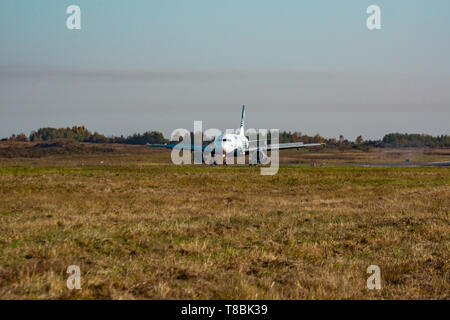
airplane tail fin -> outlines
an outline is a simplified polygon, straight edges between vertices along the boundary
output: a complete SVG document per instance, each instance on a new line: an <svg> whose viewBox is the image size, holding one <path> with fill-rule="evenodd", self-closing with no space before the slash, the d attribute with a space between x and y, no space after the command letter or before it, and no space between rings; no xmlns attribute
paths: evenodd
<svg viewBox="0 0 450 320"><path fill-rule="evenodd" d="M242 108L242 112L240 126L240 136L244 136L244 127L245 111L245 105L243 105Z"/></svg>

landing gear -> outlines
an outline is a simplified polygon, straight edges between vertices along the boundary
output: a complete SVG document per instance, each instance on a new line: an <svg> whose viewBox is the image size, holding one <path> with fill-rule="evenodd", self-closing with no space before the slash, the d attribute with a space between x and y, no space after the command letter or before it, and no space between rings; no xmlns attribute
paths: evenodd
<svg viewBox="0 0 450 320"><path fill-rule="evenodd" d="M212 157L207 159L205 158L203 159L203 163L207 165L217 165L217 163L214 158L215 157Z"/></svg>
<svg viewBox="0 0 450 320"><path fill-rule="evenodd" d="M270 163L270 162L265 151L261 150L249 154L249 166L266 165Z"/></svg>

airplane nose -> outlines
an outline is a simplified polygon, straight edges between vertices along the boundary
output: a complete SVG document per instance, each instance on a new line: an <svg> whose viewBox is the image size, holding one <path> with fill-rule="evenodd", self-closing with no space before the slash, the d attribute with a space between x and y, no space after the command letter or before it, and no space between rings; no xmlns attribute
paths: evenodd
<svg viewBox="0 0 450 320"><path fill-rule="evenodd" d="M233 150L230 149L232 149L230 144L229 142L225 142L223 145L223 150L226 152L224 153L229 153Z"/></svg>

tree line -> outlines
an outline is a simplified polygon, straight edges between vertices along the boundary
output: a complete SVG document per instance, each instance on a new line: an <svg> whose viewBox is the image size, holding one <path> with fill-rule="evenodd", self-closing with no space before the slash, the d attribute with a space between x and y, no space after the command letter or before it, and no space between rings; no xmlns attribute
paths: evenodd
<svg viewBox="0 0 450 320"><path fill-rule="evenodd" d="M346 139L341 134L338 139L332 138L325 138L319 135L311 136L305 135L299 132L280 132L280 136L279 139L281 143L290 142L319 143L324 143L328 146L332 146L342 148L357 148L362 149L372 147L428 147L432 148L445 147L450 147L450 135L443 135L435 136L423 134L393 133L386 134L381 140L364 140L362 136L359 136L353 141Z"/></svg>
<svg viewBox="0 0 450 320"><path fill-rule="evenodd" d="M41 128L36 131L32 131L28 137L22 133L18 135L13 134L11 137L1 140L20 141L28 141L32 142L61 140L61 139L81 142L102 143L117 143L143 145L149 143L167 143L168 141L161 132L155 131L147 131L142 134L138 133L125 137L123 135L118 137L107 137L104 135L97 132L93 133L83 126L73 126L71 129L70 127L64 128L50 128L52 127Z"/></svg>
<svg viewBox="0 0 450 320"><path fill-rule="evenodd" d="M325 138L318 134L311 136L298 132L282 131L279 135L279 139L280 143L298 142L309 143L325 143L327 146L345 149L351 148L364 149L372 147L429 147L433 148L442 147L450 147L450 136L446 135L434 136L423 134L393 133L386 134L381 140L364 140L362 136L359 136L353 141L347 139L342 135L337 138ZM58 140L63 139L81 142L100 143L116 143L142 145L149 143L156 144L163 144L169 142L160 131L149 131L142 133L136 133L130 136L108 137L97 132L93 133L83 126L74 126L71 128L55 128L47 127L32 131L28 137L23 133L17 135L15 134L1 140L32 142ZM191 141L193 144L193 133L191 133ZM270 142L270 133L267 138ZM203 139L208 141L208 138Z"/></svg>

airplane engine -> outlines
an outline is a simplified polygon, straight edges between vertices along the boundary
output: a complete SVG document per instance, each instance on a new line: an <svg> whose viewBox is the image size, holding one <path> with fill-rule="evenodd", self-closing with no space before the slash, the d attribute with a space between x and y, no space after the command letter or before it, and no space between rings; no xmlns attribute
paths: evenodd
<svg viewBox="0 0 450 320"><path fill-rule="evenodd" d="M267 156L267 153L261 150L259 150L257 154L257 159L258 163L264 164L268 164L269 162L269 160Z"/></svg>
<svg viewBox="0 0 450 320"><path fill-rule="evenodd" d="M208 165L215 165L217 164L215 158L215 150L214 150L208 155L203 155L203 163L207 164Z"/></svg>

